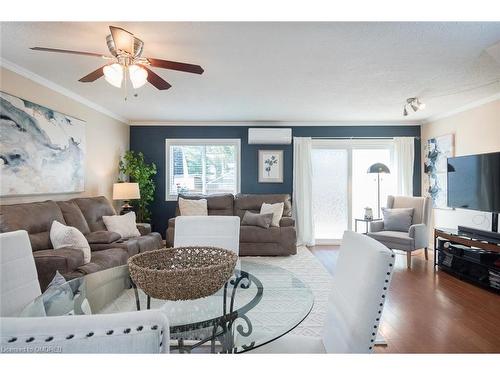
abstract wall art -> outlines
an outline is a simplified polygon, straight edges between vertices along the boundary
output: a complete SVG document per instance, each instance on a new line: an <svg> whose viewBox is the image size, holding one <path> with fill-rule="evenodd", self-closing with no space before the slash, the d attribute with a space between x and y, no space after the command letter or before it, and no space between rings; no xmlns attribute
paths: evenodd
<svg viewBox="0 0 500 375"><path fill-rule="evenodd" d="M1 92L0 94L0 196L10 196L44 194L69 193L84 191L85 161L85 121L77 119L23 99Z"/></svg>
<svg viewBox="0 0 500 375"><path fill-rule="evenodd" d="M454 156L454 134L449 134L438 137L428 139L425 150L424 171L426 175L426 196L428 196L432 199L433 207L436 208L447 208L447 158Z"/></svg>

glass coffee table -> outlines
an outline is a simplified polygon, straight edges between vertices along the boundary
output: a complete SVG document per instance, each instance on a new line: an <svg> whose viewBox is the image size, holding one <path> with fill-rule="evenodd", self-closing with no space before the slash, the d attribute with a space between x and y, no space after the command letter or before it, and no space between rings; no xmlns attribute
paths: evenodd
<svg viewBox="0 0 500 375"><path fill-rule="evenodd" d="M250 260L240 259L232 277L223 287L211 296L194 300L178 301L169 301L150 298L132 282L126 265L90 274L83 277L71 280L60 286L51 289L28 305L23 312L22 316L34 316L30 312L40 311L35 306L44 305L47 316L72 314L104 314L135 311L143 309L162 309L169 316L171 344L171 351L185 352L198 351L229 353L238 353L248 351L271 342L295 328L310 313L314 300L311 289L291 272L282 268Z"/></svg>

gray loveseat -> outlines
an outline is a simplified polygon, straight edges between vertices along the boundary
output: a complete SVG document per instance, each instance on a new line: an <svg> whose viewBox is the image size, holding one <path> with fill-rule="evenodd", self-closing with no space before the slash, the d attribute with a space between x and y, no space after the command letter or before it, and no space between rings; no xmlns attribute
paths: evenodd
<svg viewBox="0 0 500 375"><path fill-rule="evenodd" d="M216 195L179 195L185 199L199 199L203 198L207 199L208 215L239 216L241 220L247 210L258 214L263 203L268 203L270 204L284 202L284 207L283 216L280 222L280 227L271 227L267 229L255 226L240 226L240 243L239 256L279 256L296 254L296 235L295 222L291 215L291 199L289 194L238 194L234 196L231 194L218 194ZM173 246L175 229L175 218L171 218L168 223L168 227L166 235L167 241L167 246ZM176 210L176 217L180 214L178 204Z"/></svg>

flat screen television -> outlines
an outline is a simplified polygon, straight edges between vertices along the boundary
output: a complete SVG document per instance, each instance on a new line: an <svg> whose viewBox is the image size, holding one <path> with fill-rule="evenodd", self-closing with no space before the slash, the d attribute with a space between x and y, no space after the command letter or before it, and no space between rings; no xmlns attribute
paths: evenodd
<svg viewBox="0 0 500 375"><path fill-rule="evenodd" d="M500 213L500 152L465 156L448 158L447 189L448 187L448 206L452 208L459 208L475 210L496 213Z"/></svg>

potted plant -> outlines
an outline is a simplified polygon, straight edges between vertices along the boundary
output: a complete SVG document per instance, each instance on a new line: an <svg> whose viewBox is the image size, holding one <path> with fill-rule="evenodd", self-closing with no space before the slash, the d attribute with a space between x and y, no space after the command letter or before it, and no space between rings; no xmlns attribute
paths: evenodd
<svg viewBox="0 0 500 375"><path fill-rule="evenodd" d="M138 222L150 222L151 218L151 213L149 209L149 204L153 201L154 197L155 185L153 179L157 172L156 166L154 163L148 164L145 161L142 152L137 153L133 151L127 151L119 163L119 170L123 175L128 176L130 182L135 182L139 184L140 194L140 198L131 202L131 203L135 210Z"/></svg>

